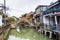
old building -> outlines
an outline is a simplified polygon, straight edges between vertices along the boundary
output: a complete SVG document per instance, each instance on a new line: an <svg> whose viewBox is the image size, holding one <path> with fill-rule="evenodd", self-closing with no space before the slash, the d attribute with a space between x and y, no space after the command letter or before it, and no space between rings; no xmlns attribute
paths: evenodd
<svg viewBox="0 0 60 40"><path fill-rule="evenodd" d="M9 24L8 23L8 17L6 13L5 15L4 8L3 4L0 4L0 14L2 18L2 26L5 25ZM8 10L8 9L9 8L5 9Z"/></svg>
<svg viewBox="0 0 60 40"><path fill-rule="evenodd" d="M47 24L47 29L58 30L60 30L60 2L58 1L56 2L51 4L43 14L43 17L44 21L43 21L46 26Z"/></svg>
<svg viewBox="0 0 60 40"><path fill-rule="evenodd" d="M3 24L2 22L2 18L3 12L2 4L0 4L0 24L1 28Z"/></svg>
<svg viewBox="0 0 60 40"><path fill-rule="evenodd" d="M0 28L2 25L2 11L0 11Z"/></svg>
<svg viewBox="0 0 60 40"><path fill-rule="evenodd" d="M39 5L35 10L34 15L34 19L35 23L39 28L40 26L40 24L43 23L42 19L43 21L42 15L44 10L45 11L47 9L48 5Z"/></svg>
<svg viewBox="0 0 60 40"><path fill-rule="evenodd" d="M49 38L52 38L52 36L56 35L58 36L55 36L57 40L60 40L60 32L59 34L60 30L60 0L58 1L57 1L49 5L47 9L43 12L43 18L44 28L45 34L46 36L48 31L50 35ZM55 35L52 35L53 34ZM58 37L58 38L57 39L57 37Z"/></svg>

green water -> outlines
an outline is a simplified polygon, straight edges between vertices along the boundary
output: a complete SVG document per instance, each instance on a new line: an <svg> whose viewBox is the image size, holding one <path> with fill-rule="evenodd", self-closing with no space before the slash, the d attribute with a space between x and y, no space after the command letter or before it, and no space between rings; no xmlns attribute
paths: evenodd
<svg viewBox="0 0 60 40"><path fill-rule="evenodd" d="M17 32L16 29L12 29L9 35L9 36L8 40L52 40L42 34L38 32L34 29L30 28L22 28L20 32Z"/></svg>

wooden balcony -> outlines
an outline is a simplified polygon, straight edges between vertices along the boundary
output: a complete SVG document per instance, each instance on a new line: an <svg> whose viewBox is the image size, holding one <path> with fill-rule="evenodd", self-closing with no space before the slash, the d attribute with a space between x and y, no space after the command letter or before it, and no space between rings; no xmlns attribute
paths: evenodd
<svg viewBox="0 0 60 40"><path fill-rule="evenodd" d="M57 8L53 8L44 12L43 15L50 14L48 13L60 12L60 6Z"/></svg>

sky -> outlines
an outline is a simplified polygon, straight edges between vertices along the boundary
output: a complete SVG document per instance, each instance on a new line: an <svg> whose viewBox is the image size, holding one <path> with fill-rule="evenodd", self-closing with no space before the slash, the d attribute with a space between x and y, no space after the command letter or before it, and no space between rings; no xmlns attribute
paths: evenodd
<svg viewBox="0 0 60 40"><path fill-rule="evenodd" d="M10 8L7 12L9 16L14 16L18 17L22 15L23 14L27 13L31 11L34 11L37 6L40 5L48 5L52 2L58 1L56 0L6 0L6 6ZM0 0L0 3L4 4L2 3L5 1L1 0Z"/></svg>

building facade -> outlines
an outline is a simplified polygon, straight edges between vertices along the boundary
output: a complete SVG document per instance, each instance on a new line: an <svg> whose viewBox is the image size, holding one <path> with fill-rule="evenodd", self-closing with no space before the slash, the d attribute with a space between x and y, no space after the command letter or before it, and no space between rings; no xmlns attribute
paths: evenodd
<svg viewBox="0 0 60 40"><path fill-rule="evenodd" d="M7 14L4 13L4 7L1 3L0 6L0 10L1 22L1 26L3 26L8 24L8 18Z"/></svg>
<svg viewBox="0 0 60 40"><path fill-rule="evenodd" d="M60 1L55 1L57 2L53 3L50 5L48 6L50 7L46 8L48 9L43 12L43 19L44 25L46 25L45 29L46 28L47 29L59 31L60 29Z"/></svg>
<svg viewBox="0 0 60 40"><path fill-rule="evenodd" d="M43 23L42 19L43 21L42 15L43 11L45 11L47 9L48 5L39 5L35 10L34 15L34 19L35 23L39 28L40 26L40 24Z"/></svg>

